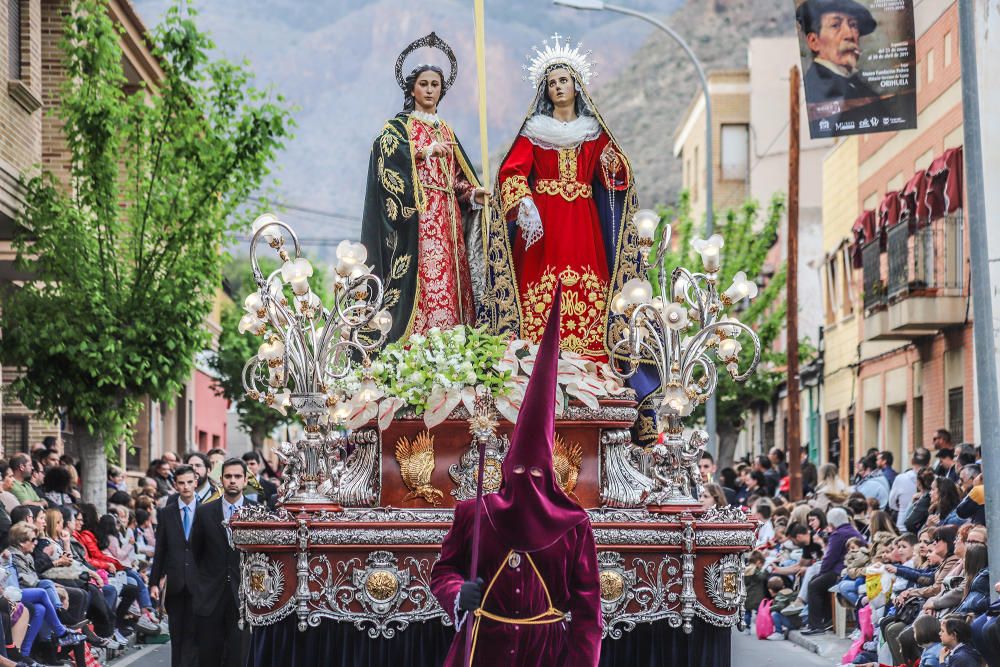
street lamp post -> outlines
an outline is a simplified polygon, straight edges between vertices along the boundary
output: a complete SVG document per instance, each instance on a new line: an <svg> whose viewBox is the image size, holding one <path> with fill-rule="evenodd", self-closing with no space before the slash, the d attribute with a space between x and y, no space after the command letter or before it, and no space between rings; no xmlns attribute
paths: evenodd
<svg viewBox="0 0 1000 667"><path fill-rule="evenodd" d="M705 138L706 182L706 237L712 236L714 230L713 187L713 168L714 164L713 141L712 108L708 82L704 69L692 49L678 33L668 26L650 15L627 8L607 3L600 0L553 0L553 4L581 10L609 11L635 17L654 26L666 34L682 48L694 66L701 83L705 106L706 134ZM705 405L706 411L706 429L709 435L709 441L706 449L716 457L718 453L716 437L716 400L713 394Z"/></svg>

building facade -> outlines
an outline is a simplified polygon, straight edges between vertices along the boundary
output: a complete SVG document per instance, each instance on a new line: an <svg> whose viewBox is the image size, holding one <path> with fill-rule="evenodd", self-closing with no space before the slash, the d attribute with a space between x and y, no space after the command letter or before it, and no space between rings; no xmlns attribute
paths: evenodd
<svg viewBox="0 0 1000 667"><path fill-rule="evenodd" d="M63 34L64 18L71 5L65 0L5 0L0 3L0 117L0 289L16 289L19 284L31 278L15 269L12 245L16 221L24 203L20 180L31 175L39 164L67 183L69 172L69 152L62 132L61 121L50 112L59 104L59 90L64 80L59 43ZM119 448L119 460L126 462L130 470L143 473L150 462L165 450L182 451L199 448L200 444L226 446L227 402L214 395L206 366L202 363L172 406L147 402L147 408L134 428L134 449ZM8 387L21 369L3 367L0 379L0 455L7 457L18 451L26 451L47 436L61 437L69 454L75 454L74 425L66 420L51 421L40 418L18 401ZM108 0L108 13L121 29L120 39L127 91L155 91L164 74L154 55L143 23L128 0ZM219 304L205 323L217 341L219 326Z"/></svg>
<svg viewBox="0 0 1000 667"><path fill-rule="evenodd" d="M789 72L799 62L796 37L752 38L747 51L748 69L711 72L708 76L712 106L713 138L714 208L718 214L752 199L765 209L774 195L787 193L789 160ZM822 344L822 304L814 297L821 288L822 240L822 162L833 140L810 140L803 103L800 127L799 270L799 333L816 349ZM705 210L705 119L703 95L695 95L675 135L674 154L682 163L682 185L690 192L694 219L702 220ZM785 448L787 397L785 388L750 409L736 451L737 457L762 453L774 446ZM803 368L800 404L802 442L815 460L819 457L822 386L818 369ZM787 216L780 223L778 238L768 257L762 279L767 280L787 258ZM787 348L783 331L774 342L773 348L781 352Z"/></svg>
<svg viewBox="0 0 1000 667"><path fill-rule="evenodd" d="M857 458L872 447L893 452L903 469L914 447L929 445L936 429L948 428L955 443L975 441L974 366L967 224L963 221L961 76L958 48L958 9L956 1L926 0L915 9L917 33L917 88L918 130L853 137L841 142L824 163L824 187L832 192L824 211L824 297L828 337L838 336L837 360L827 358L824 444L826 456L848 472ZM851 194L834 201L833 190Z"/></svg>

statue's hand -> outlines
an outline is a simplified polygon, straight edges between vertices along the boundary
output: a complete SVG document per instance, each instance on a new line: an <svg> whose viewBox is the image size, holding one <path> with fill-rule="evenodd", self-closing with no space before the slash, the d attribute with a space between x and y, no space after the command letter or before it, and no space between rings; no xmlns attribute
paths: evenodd
<svg viewBox="0 0 1000 667"><path fill-rule="evenodd" d="M485 206L487 201L491 195L491 193L488 189L479 187L475 189L473 193L473 197L475 202L480 205Z"/></svg>

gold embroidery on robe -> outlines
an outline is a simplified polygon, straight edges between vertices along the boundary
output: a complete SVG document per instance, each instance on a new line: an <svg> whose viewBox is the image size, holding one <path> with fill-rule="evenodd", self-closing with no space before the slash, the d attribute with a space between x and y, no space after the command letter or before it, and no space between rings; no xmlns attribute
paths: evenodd
<svg viewBox="0 0 1000 667"><path fill-rule="evenodd" d="M547 268L537 281L530 282L521 297L522 315L522 329L525 338L532 341L540 341L551 307L552 296L557 279L563 283L560 349L584 355L603 354L607 282L601 279L589 265L578 271L567 267L557 274L553 267Z"/></svg>
<svg viewBox="0 0 1000 667"><path fill-rule="evenodd" d="M531 195L531 190L528 184L527 178L521 175L514 175L503 182L500 193L503 211L505 215L524 198Z"/></svg>

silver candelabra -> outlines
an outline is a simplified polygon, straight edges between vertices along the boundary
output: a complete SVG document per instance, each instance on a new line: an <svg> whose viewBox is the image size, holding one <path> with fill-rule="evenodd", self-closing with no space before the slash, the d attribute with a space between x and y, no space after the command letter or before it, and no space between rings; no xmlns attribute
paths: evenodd
<svg viewBox="0 0 1000 667"><path fill-rule="evenodd" d="M654 210L639 210L634 218L641 248L641 277L628 281L614 298L612 310L627 317L628 325L611 349L612 369L623 381L635 375L643 364L654 365L660 381L656 419L658 438L651 450L653 488L647 499L647 505L688 505L697 503L702 489L702 481L698 465L709 435L703 430L695 430L685 441L682 421L715 392L718 379L717 363L721 362L736 382L745 381L757 368L761 352L760 340L752 329L735 318L723 316L728 307L757 295L757 285L742 272L736 273L731 287L720 293L718 284L723 238L718 235L692 241L694 248L701 256L704 271L694 273L683 267L668 269L665 264L672 228L667 224L660 225L660 217ZM747 335L753 347L752 359L745 371L740 371L741 336ZM654 295L653 285L645 278L650 268L656 268L658 294ZM656 255L651 263L649 257L658 228L660 231Z"/></svg>
<svg viewBox="0 0 1000 667"><path fill-rule="evenodd" d="M258 289L246 298L239 329L264 338L256 354L248 360L243 370L243 387L249 397L284 413L290 409L304 420L305 437L293 443L283 442L276 453L285 465L279 501L292 505L326 505L339 502L339 488L346 461L347 432L342 425L358 406L368 404L378 390L368 371L372 354L384 341L392 325L391 315L383 309L383 285L365 264L367 252L362 244L344 241L338 246L331 308L327 309L308 283L314 271L308 260L302 256L299 241L292 228L268 212L254 221L250 249L251 266ZM263 238L277 253L283 265L265 278L257 259L258 241ZM355 375L359 364L364 370L361 384L348 394L342 381ZM286 236L292 241L293 254L288 251Z"/></svg>

